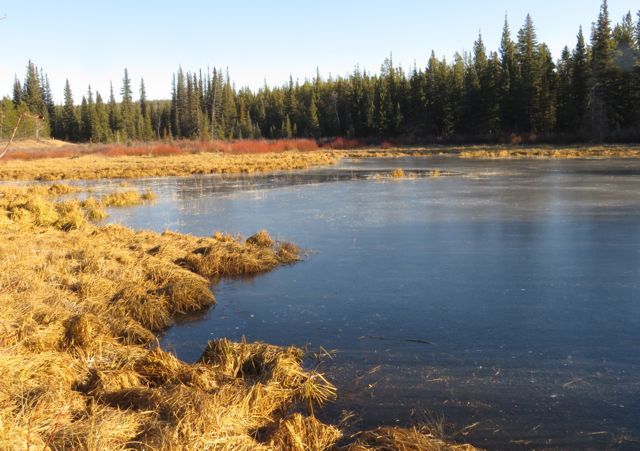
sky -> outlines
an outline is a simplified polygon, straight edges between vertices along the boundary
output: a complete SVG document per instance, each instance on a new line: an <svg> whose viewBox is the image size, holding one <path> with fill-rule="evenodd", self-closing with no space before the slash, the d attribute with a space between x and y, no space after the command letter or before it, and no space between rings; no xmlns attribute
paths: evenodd
<svg viewBox="0 0 640 451"><path fill-rule="evenodd" d="M432 50L450 59L455 52L469 51L480 31L489 50L497 50L506 12L514 37L529 12L532 16L540 39L549 45L556 60L565 45L574 46L579 25L583 25L587 38L592 23L598 14L602 0L484 0L419 1L415 0L327 0L310 2L286 0L255 1L241 0L194 0L182 2L157 0L72 1L68 0L0 0L0 47L0 95L10 95L15 75L22 79L29 59L48 74L56 102L61 102L65 78L69 80L77 101L90 85L107 97L111 80L117 95L125 66L137 87L144 77L148 98L169 98L172 75L180 65L186 72L211 67L227 68L237 87L248 86L256 90L266 82L271 86L283 84L290 76L301 81L314 76L318 67L322 76L348 74L357 65L369 71L378 71L383 60L392 53L394 64L408 69L415 63L423 68ZM634 15L640 7L639 0L608 0L611 16L615 23L630 9Z"/></svg>

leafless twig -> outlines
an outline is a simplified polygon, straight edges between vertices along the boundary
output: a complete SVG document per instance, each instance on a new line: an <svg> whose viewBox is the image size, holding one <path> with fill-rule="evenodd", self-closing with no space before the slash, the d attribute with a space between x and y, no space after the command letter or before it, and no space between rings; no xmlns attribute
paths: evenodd
<svg viewBox="0 0 640 451"><path fill-rule="evenodd" d="M28 116L40 121L44 119L44 117L40 115L35 115L24 112L20 114L13 130L11 137L0 154L0 160L4 157L8 151L10 146L12 143L22 120L26 116ZM37 139L39 139L39 124L38 122L37 135Z"/></svg>

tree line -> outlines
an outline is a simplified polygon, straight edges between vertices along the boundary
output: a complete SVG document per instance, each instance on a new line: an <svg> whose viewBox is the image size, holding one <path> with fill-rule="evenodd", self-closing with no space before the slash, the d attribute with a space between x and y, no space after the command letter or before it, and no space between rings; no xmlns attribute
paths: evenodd
<svg viewBox="0 0 640 451"><path fill-rule="evenodd" d="M506 18L498 51L488 51L480 34L469 53L456 53L451 61L431 55L425 68L414 67L408 71L394 65L391 57L385 60L379 72L374 74L357 68L347 77L323 78L319 74L301 83L290 78L288 83L275 87L264 86L254 91L247 88L237 89L228 74L218 69L185 73L181 68L174 74L170 100L147 100L143 79L139 83L137 100L133 100L134 84L125 68L117 100L112 85L107 100L89 87L79 105L75 104L69 82L64 87L64 103L54 104L47 75L30 61L23 83L16 79L12 98L3 98L0 113L0 133L4 133L22 110L41 115L51 136L75 142L118 142L175 138L208 140L215 139L322 137L341 136L370 139L394 138L407 142L462 142L537 141L640 141L640 10L635 19L630 12L613 26L605 0L592 27L589 41L581 27L574 46L564 48L559 59L555 62L548 46L539 40L530 15L514 36Z"/></svg>

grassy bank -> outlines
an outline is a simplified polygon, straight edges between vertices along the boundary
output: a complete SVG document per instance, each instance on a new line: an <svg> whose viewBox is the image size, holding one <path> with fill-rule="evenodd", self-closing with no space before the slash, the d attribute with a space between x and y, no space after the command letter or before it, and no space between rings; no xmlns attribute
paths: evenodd
<svg viewBox="0 0 640 451"><path fill-rule="evenodd" d="M168 156L121 156L113 157L98 155L86 155L79 157L0 161L0 180L54 180L136 178L166 176L181 176L203 174L243 173L248 174L283 170L306 169L310 167L334 164L337 160L337 156L327 152L292 152L262 154L258 155L231 155L211 153L180 154Z"/></svg>
<svg viewBox="0 0 640 451"><path fill-rule="evenodd" d="M509 159L567 159L590 158L636 158L640 157L640 146L599 146L597 147L542 147L488 148L466 149L459 152L458 157L466 159L494 159L498 160Z"/></svg>
<svg viewBox="0 0 640 451"><path fill-rule="evenodd" d="M319 373L302 369L302 350L257 343L233 343L223 339L209 342L197 364L187 365L157 346L157 334L171 325L175 315L203 309L215 303L209 284L219 278L256 274L299 260L298 247L274 240L264 231L245 240L219 233L205 239L171 232L160 234L112 225L99 228L91 223L92 212L86 202L54 200L57 195L70 193L74 188L54 185L0 189L0 355L0 449L173 449L294 450L473 449L467 446L452 446L418 429L383 428L346 437L338 427L321 423L313 415L314 408L335 397L335 388Z"/></svg>
<svg viewBox="0 0 640 451"><path fill-rule="evenodd" d="M52 181L56 180L134 178L207 174L249 174L288 170L296 170L335 164L342 158L393 158L444 155L466 159L564 159L587 158L640 158L640 146L560 147L545 146L541 147L452 146L405 147L344 150L316 149L309 143L301 150L296 150L297 141L286 141L266 142L241 141L207 148L208 143L186 142L176 146L161 144L132 147L122 146L84 147L39 149L9 153L5 159L0 160L0 180L31 180Z"/></svg>

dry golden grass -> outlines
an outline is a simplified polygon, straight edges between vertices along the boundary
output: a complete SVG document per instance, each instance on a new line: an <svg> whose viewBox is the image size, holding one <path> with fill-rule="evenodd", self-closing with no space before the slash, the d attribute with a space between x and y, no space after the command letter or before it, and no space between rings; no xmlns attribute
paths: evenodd
<svg viewBox="0 0 640 451"><path fill-rule="evenodd" d="M92 155L78 157L30 160L14 160L0 161L0 180L43 180L48 181L68 179L95 179L136 178L162 176L182 176L200 174L244 173L249 174L282 170L305 169L310 167L334 164L339 160L333 152L293 152L253 155L230 155L211 153L204 153L163 156L137 156L111 157Z"/></svg>
<svg viewBox="0 0 640 451"><path fill-rule="evenodd" d="M383 427L372 431L367 431L356 435L357 440L343 449L346 451L391 451L395 450L402 451L471 451L477 449L470 445L457 445L446 442L446 441L416 427L407 429L395 427Z"/></svg>
<svg viewBox="0 0 640 451"><path fill-rule="evenodd" d="M302 350L257 343L233 343L223 339L209 342L197 364L186 364L158 347L156 334L170 326L176 314L201 310L215 302L209 286L216 278L252 274L296 261L300 252L294 245L275 241L264 230L246 240L219 233L207 239L176 233L136 232L116 224L98 228L87 220L90 209L100 207L99 200L54 202L51 196L65 188L1 188L0 197L0 358L0 449L59 449L113 450L117 449L333 450L343 435L339 429L314 418L313 409L336 397L335 387L319 373L302 369ZM402 449L408 441L398 431L394 437L383 440L364 435L343 439L364 450ZM428 443L428 434L407 432L416 443Z"/></svg>
<svg viewBox="0 0 640 451"><path fill-rule="evenodd" d="M502 148L474 149L464 150L458 153L460 158L471 159L564 159L591 158L635 158L640 157L640 149L636 146L631 147L611 146L607 147L602 146L598 147L580 147L558 148L549 147L537 148Z"/></svg>
<svg viewBox="0 0 640 451"><path fill-rule="evenodd" d="M249 174L288 170L294 170L335 164L343 158L393 158L448 155L469 159L560 158L625 158L640 157L640 146L614 146L595 147L560 147L542 146L538 148L524 147L472 146L461 146L403 147L383 149L365 149L341 151L290 151L275 153L247 154L227 154L211 152L187 153L168 155L149 155L111 156L95 154L58 158L0 160L0 180L31 180L52 181L56 180L134 178L169 176L183 176L201 174Z"/></svg>
<svg viewBox="0 0 640 451"><path fill-rule="evenodd" d="M51 202L51 198L56 198L60 196L80 192L79 188L73 186L61 184L37 185L15 187L9 186L0 186L0 227L3 223L7 227L17 229L29 229L33 227L52 227L64 230L77 229L84 227L88 221L98 221L107 217L104 207L122 207L139 205L153 200L155 196L152 192L148 191L141 194L136 191L117 191L98 198L88 197L81 201L70 199L65 201Z"/></svg>

